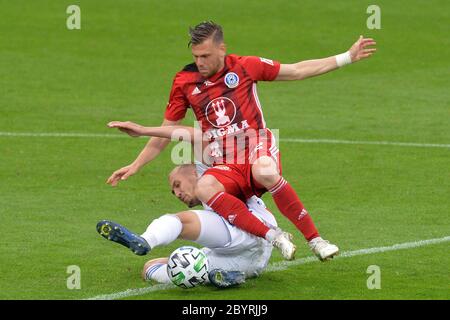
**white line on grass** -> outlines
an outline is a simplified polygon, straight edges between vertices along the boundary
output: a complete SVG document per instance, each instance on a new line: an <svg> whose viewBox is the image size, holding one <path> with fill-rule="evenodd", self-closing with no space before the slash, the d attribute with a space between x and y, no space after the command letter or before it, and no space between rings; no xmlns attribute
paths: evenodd
<svg viewBox="0 0 450 320"><path fill-rule="evenodd" d="M399 244L395 244L391 246L377 247L343 252L334 259L350 258L349 257L394 251L415 248L433 244L437 244L450 241L450 236L446 236L446 237L408 242ZM129 289L124 291L110 294L100 295L87 299L90 300L112 300L125 298L135 296L143 295L151 292L165 290L172 288L174 288L174 285L168 284L160 284L149 287L133 289ZM266 272L283 271L290 267L319 261L316 257L305 257L307 258L302 258L292 261L284 261L270 264L265 271Z"/></svg>
<svg viewBox="0 0 450 320"><path fill-rule="evenodd" d="M113 134L106 134L84 133L56 133L47 132L49 133L41 132L42 133L36 132L0 132L0 136L11 137L45 137L68 138L125 138L129 136L124 134L123 135Z"/></svg>
<svg viewBox="0 0 450 320"><path fill-rule="evenodd" d="M412 147L435 148L450 148L450 144L421 143L409 142L381 141L368 141L346 140L324 139L311 139L289 138L278 139L283 142L302 143L329 144L348 144L352 145L356 144L361 145L386 145L391 146ZM108 134L82 133L55 133L11 132L0 132L0 137L49 137L72 138L128 138L128 135Z"/></svg>
<svg viewBox="0 0 450 320"><path fill-rule="evenodd" d="M284 142L307 143L311 143L334 144L349 144L372 145L388 145L392 146L413 147L438 148L450 148L450 144L444 144L422 143L405 142L383 141L365 141L345 140L323 139L310 139L288 138L283 138L279 140Z"/></svg>

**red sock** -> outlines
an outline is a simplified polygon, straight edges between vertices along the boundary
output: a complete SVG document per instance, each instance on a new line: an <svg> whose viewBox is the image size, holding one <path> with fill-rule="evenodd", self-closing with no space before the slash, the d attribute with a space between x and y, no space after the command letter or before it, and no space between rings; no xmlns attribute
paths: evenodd
<svg viewBox="0 0 450 320"><path fill-rule="evenodd" d="M277 206L283 215L287 217L303 234L307 241L309 241L319 236L318 231L315 226L312 219L304 207L294 190L282 176L279 181L271 188L269 190Z"/></svg>
<svg viewBox="0 0 450 320"><path fill-rule="evenodd" d="M207 205L212 208L212 209L230 222L230 223L247 232L265 239L266 234L270 229L266 225L251 213L243 202L237 198L225 192L218 192L208 201Z"/></svg>

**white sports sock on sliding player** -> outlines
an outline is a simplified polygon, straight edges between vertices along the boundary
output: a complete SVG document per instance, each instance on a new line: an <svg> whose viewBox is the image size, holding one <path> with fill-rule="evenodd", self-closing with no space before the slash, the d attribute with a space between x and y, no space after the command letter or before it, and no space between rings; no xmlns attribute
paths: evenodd
<svg viewBox="0 0 450 320"><path fill-rule="evenodd" d="M151 280L155 281L159 283L171 283L171 281L168 275L167 270L167 264L159 263L155 263L147 268L145 271L145 279L147 280Z"/></svg>
<svg viewBox="0 0 450 320"><path fill-rule="evenodd" d="M141 236L145 239L152 249L157 246L166 245L172 242L177 239L180 234L182 230L182 224L180 220L175 215L171 215L167 214L160 217L160 218L153 220L146 230Z"/></svg>

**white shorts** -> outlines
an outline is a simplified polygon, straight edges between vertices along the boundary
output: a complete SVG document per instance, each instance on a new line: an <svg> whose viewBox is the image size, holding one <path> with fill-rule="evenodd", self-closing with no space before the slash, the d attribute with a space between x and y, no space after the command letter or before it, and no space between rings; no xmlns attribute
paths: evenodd
<svg viewBox="0 0 450 320"><path fill-rule="evenodd" d="M192 210L199 217L201 224L201 230L200 235L196 242L205 247L202 249L208 257L210 269L220 268L226 270L236 270L245 272L247 277L254 277L259 275L266 267L271 256L272 249L272 245L264 239L248 233L232 225L226 220L213 211L205 210ZM267 225L271 227L277 227L276 221L272 214L267 210L262 200L255 196L247 201L247 205L252 213Z"/></svg>

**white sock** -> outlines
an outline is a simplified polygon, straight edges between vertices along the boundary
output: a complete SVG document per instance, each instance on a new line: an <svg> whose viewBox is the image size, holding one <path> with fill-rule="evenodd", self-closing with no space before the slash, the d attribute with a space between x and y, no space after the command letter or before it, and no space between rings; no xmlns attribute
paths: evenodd
<svg viewBox="0 0 450 320"><path fill-rule="evenodd" d="M315 245L317 242L318 241L324 240L319 236L317 237L316 237L312 239L308 242L310 245Z"/></svg>
<svg viewBox="0 0 450 320"><path fill-rule="evenodd" d="M271 229L266 233L265 238L267 241L272 242L276 237L279 233L275 229Z"/></svg>
<svg viewBox="0 0 450 320"><path fill-rule="evenodd" d="M172 242L177 239L180 234L182 230L182 224L178 217L174 215L166 214L157 219L153 220L146 230L141 236L145 239L152 249L157 246L166 245Z"/></svg>
<svg viewBox="0 0 450 320"><path fill-rule="evenodd" d="M160 263L156 263L148 267L145 271L145 277L146 281L151 280L155 281L159 283L170 283L171 281L168 275L167 270L167 264Z"/></svg>

